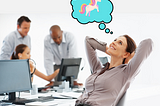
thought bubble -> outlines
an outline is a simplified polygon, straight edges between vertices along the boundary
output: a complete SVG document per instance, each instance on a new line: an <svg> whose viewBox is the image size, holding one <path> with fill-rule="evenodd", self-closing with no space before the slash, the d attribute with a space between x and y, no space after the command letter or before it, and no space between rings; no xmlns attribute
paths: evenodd
<svg viewBox="0 0 160 106"><path fill-rule="evenodd" d="M111 1L109 0L71 0L72 10L73 10L71 15L72 15L73 18L77 20L80 24L86 24L95 22L100 23L99 25L99 29L102 30L104 30L106 27L105 23L106 24L110 23L112 20L112 16L111 14L113 10L113 5ZM111 32L110 31L109 29L109 32L108 31L107 29L107 32L105 31L107 33ZM110 28L106 28L108 29ZM112 33L113 35L113 32Z"/></svg>

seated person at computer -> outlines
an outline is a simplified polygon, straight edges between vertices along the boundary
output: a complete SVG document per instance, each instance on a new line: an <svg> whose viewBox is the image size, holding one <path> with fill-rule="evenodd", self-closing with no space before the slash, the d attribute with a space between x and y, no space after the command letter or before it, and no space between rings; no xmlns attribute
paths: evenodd
<svg viewBox="0 0 160 106"><path fill-rule="evenodd" d="M16 46L15 50L12 55L11 58L12 59L30 59L31 55L30 54L30 50L28 46L24 44L18 44L20 45ZM36 69L34 68L33 63L32 61L29 61L30 67L31 74L32 72L34 76L34 74L41 78L45 80L50 81L58 75L59 71L59 69L58 69L52 74L48 76L45 75ZM33 81L33 76L31 80Z"/></svg>
<svg viewBox="0 0 160 106"><path fill-rule="evenodd" d="M105 46L108 44L101 42L93 38L88 37L87 36L85 40L87 57L88 57L88 61L93 72L92 73L86 80L85 86L85 90L81 96L76 100L76 105L74 106L116 106L118 102L122 96L127 90L128 89L131 82L135 77L138 73L140 67L144 61L150 54L153 48L153 43L151 39L146 39L140 42L139 46L136 49L136 45L132 38L131 39L128 35L124 35L119 37L112 42L109 46L110 47ZM111 57L111 61L107 63L103 66L97 56L96 50L99 50L104 52L110 55Z"/></svg>

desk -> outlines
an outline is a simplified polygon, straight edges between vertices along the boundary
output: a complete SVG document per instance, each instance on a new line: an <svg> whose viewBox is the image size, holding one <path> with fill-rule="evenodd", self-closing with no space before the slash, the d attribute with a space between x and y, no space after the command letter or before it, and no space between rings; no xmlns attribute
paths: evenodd
<svg viewBox="0 0 160 106"><path fill-rule="evenodd" d="M31 95L30 93L25 92L21 92L20 94L20 98L32 99L37 98L40 96L44 97L49 96L58 97L67 98L63 96L68 96L78 98L81 94L82 93L77 93L72 90L73 91L67 92L58 93L54 91L49 91L46 93L39 93L35 95ZM75 101L76 99L69 98L67 99L54 99L53 101L41 102L36 102L26 103L26 106L73 106L75 105ZM23 106L21 105L9 104L6 106ZM3 98L1 97L0 99L2 100Z"/></svg>
<svg viewBox="0 0 160 106"><path fill-rule="evenodd" d="M127 90L126 101L125 105L123 106L150 106L155 104L155 106L160 106L159 97L160 99L160 85L141 85L143 84L138 85L132 84L130 88ZM60 106L74 106L75 104L75 100L77 99L55 99L54 101L44 102L38 102L27 104L29 106ZM48 96L52 95L54 96L58 96L63 97L60 95L66 95L71 96L78 97L82 94L81 93L77 93L73 92L74 91L68 92L59 93L52 91L50 91L46 93L39 93L36 95L31 95L28 93L22 92L20 97L23 98L35 98L39 96ZM0 100L2 100L4 96L0 96ZM17 106L15 105L6 105L9 106ZM19 106L21 105L16 105Z"/></svg>

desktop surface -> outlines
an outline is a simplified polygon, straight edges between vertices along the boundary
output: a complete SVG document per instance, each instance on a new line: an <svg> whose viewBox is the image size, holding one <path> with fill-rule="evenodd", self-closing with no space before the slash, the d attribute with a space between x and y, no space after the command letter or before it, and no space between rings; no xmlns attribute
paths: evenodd
<svg viewBox="0 0 160 106"><path fill-rule="evenodd" d="M39 93L35 95L32 95L28 92L21 92L20 97L22 99L18 99L15 101L14 102L12 101L13 106L18 105L18 106L21 105L31 106L32 105L40 105L38 106L43 105L43 106L45 105L49 106L52 105L52 106L56 105L61 106L61 105L63 106L65 102L66 106L68 105L66 104L70 104L67 106L74 106L73 103L74 105L76 100L81 94L82 93L78 93L73 91L68 92L64 92L60 93L56 92L51 88L50 90L49 88L49 91L45 93ZM26 99L23 99L24 98Z"/></svg>

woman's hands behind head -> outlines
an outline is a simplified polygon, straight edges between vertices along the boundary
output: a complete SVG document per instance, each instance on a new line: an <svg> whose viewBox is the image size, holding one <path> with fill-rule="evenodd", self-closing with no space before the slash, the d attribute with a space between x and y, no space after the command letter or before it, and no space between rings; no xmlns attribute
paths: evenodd
<svg viewBox="0 0 160 106"><path fill-rule="evenodd" d="M131 59L132 59L135 54L135 51L131 53L125 60L125 64L128 64Z"/></svg>

